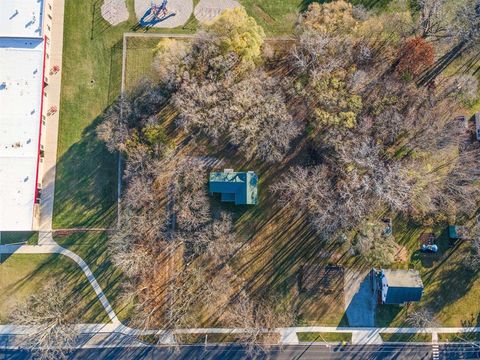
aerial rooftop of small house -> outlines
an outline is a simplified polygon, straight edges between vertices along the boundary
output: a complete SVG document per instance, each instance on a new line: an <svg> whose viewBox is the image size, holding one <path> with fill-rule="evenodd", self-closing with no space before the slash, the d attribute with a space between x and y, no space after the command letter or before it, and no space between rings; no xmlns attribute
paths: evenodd
<svg viewBox="0 0 480 360"><path fill-rule="evenodd" d="M396 270L385 269L381 271L387 279L389 287L423 287L423 284L418 272L414 270L400 270L402 269Z"/></svg>
<svg viewBox="0 0 480 360"><path fill-rule="evenodd" d="M382 280L382 302L388 304L400 304L413 301L420 301L423 291L423 284L419 272L415 270L388 270L381 270Z"/></svg>
<svg viewBox="0 0 480 360"><path fill-rule="evenodd" d="M243 172L235 172L231 169L226 169L222 172L211 172L209 182L209 193L221 193L221 202L233 202L237 205L255 205L258 201L257 187L258 179L257 175L253 171Z"/></svg>

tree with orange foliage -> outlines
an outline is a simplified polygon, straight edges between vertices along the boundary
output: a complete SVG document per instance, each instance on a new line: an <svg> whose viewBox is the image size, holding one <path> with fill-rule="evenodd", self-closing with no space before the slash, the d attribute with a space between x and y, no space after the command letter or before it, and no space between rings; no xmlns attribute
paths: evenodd
<svg viewBox="0 0 480 360"><path fill-rule="evenodd" d="M434 47L424 39L420 37L413 37L406 40L401 50L399 62L397 66L397 70L402 76L415 77L419 75L433 65L434 61Z"/></svg>

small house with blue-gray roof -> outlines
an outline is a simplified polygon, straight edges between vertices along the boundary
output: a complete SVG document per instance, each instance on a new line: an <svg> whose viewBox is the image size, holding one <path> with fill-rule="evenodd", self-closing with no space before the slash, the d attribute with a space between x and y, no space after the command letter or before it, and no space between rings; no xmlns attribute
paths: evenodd
<svg viewBox="0 0 480 360"><path fill-rule="evenodd" d="M397 270L383 269L379 272L381 283L381 302L384 304L402 304L410 302L419 301L422 296L424 287L419 272L415 270Z"/></svg>
<svg viewBox="0 0 480 360"><path fill-rule="evenodd" d="M258 178L254 171L242 172L235 172L231 169L226 169L222 172L211 172L209 182L209 191L211 194L220 193L220 198L222 202L232 202L236 205L256 205L258 202L258 191L257 187L258 183Z"/></svg>

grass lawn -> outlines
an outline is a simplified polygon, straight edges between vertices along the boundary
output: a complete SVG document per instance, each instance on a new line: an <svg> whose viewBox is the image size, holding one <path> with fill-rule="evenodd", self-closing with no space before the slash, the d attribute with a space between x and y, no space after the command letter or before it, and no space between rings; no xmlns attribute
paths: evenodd
<svg viewBox="0 0 480 360"><path fill-rule="evenodd" d="M351 342L352 338L352 333L330 333L308 332L298 332L297 335L300 342L343 342L343 341L347 342Z"/></svg>
<svg viewBox="0 0 480 360"><path fill-rule="evenodd" d="M243 5L250 16L254 17L258 24L263 27L267 35L288 34L294 32L294 26L300 11L306 8L304 0L273 0L269 1L249 0L240 0L239 2Z"/></svg>
<svg viewBox="0 0 480 360"><path fill-rule="evenodd" d="M123 31L127 30L129 26L109 27L101 18L97 1L66 1L65 10L63 63L61 99L54 215L53 224L54 228L62 228L84 226L108 226L115 215L116 177L116 160L95 137L95 127L98 123L98 117L119 93L121 70L121 39Z"/></svg>
<svg viewBox="0 0 480 360"><path fill-rule="evenodd" d="M203 344L206 342L210 344L223 343L231 343L242 342L242 338L235 334L176 334L175 337L177 341L182 344L197 344L201 343ZM279 333L269 333L267 334L260 334L258 343L272 344L276 344L280 339Z"/></svg>
<svg viewBox="0 0 480 360"><path fill-rule="evenodd" d="M480 342L480 333L439 333L438 336L440 342Z"/></svg>
<svg viewBox="0 0 480 360"><path fill-rule="evenodd" d="M103 144L96 139L95 129L100 121L100 116L119 94L121 85L122 49L122 33L132 31L136 23L133 13L133 0L128 0L127 4L131 15L129 20L113 28L104 21L100 13L100 4L97 0L76 1L66 1L65 10L63 63L61 99L54 215L53 224L54 228L88 227L108 227L116 217L117 163L116 156L108 153ZM192 32L196 28L184 28L167 30L163 32Z"/></svg>
<svg viewBox="0 0 480 360"><path fill-rule="evenodd" d="M155 81L157 77L152 67L152 65L154 58L154 50L156 46L161 39L157 38L145 38L129 37L127 41L126 68L125 81L125 86L126 90L130 90L143 78L147 78L150 80Z"/></svg>
<svg viewBox="0 0 480 360"><path fill-rule="evenodd" d="M66 281L70 296L74 297L76 305L72 310L78 315L81 323L94 323L109 322L108 317L89 282L78 265L68 258L61 255L37 254L14 254L10 256L4 254L0 266L0 323L8 323L9 314L15 309L16 305L22 302L30 295L38 291L44 283L51 279L57 279Z"/></svg>
<svg viewBox="0 0 480 360"><path fill-rule="evenodd" d="M0 245L11 244L26 243L29 245L33 245L37 244L38 240L38 232L28 231L15 231L13 232L0 232Z"/></svg>
<svg viewBox="0 0 480 360"><path fill-rule="evenodd" d="M384 333L380 333L380 335L383 341L388 342L431 342L432 340L431 334L420 333L406 334L396 334Z"/></svg>
<svg viewBox="0 0 480 360"><path fill-rule="evenodd" d="M62 246L74 252L80 256L86 261L120 320L126 324L130 318L131 312L131 304L122 301L121 297L122 285L124 281L122 273L114 267L108 255L107 242L107 234L104 232L89 232L85 233L77 233L67 236L55 236L55 240Z"/></svg>
<svg viewBox="0 0 480 360"><path fill-rule="evenodd" d="M376 320L376 326L405 326L405 319L409 311L413 311L417 306L426 307L432 310L438 322L443 326L478 326L480 310L480 275L465 268L462 264L465 254L468 250L468 243L459 243L448 247L448 240L441 237L439 244L440 249L439 254L422 254L417 251L411 252L411 256L407 265L420 271L425 288L421 301L408 307L402 307L394 305L384 305L377 307Z"/></svg>

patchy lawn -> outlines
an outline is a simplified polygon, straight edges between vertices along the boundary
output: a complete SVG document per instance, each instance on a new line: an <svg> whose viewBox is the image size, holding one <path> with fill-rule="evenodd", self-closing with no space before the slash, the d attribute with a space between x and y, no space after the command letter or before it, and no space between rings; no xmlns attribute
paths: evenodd
<svg viewBox="0 0 480 360"><path fill-rule="evenodd" d="M413 254L410 264L420 271L425 288L422 300L417 304L412 304L408 307L402 307L394 305L381 305L377 307L376 320L376 326L405 326L405 319L409 311L414 311L416 307L426 307L432 310L438 322L443 326L478 326L480 317L480 274L470 271L463 266L464 257L468 249L468 244L460 242L448 248L445 243L440 246L439 255L423 254ZM445 238L444 242L449 243Z"/></svg>
<svg viewBox="0 0 480 360"><path fill-rule="evenodd" d="M352 338L352 333L330 333L308 332L298 332L297 335L300 342L351 342Z"/></svg>
<svg viewBox="0 0 480 360"><path fill-rule="evenodd" d="M383 341L388 342L431 342L432 338L431 334L420 333L404 334L400 334L380 333L380 335Z"/></svg>
<svg viewBox="0 0 480 360"><path fill-rule="evenodd" d="M108 227L116 218L116 157L108 153L95 136L95 128L104 109L110 105L120 91L121 73L122 33L134 30L133 0L127 1L131 16L129 21L112 28L100 18L97 1L88 0L84 2L67 2L65 12L65 35L58 159L54 216L54 227L59 228L84 226L93 227ZM247 291L260 294L267 289L281 297L291 299L300 306L301 320L304 324L345 325L343 303L335 296L312 300L298 293L297 276L301 265L311 261L323 264L345 262L342 249L336 249L321 244L305 215L284 209L269 190L269 186L293 163L288 160L274 167L233 157L231 153L209 147L209 144L203 144L210 154L224 160L223 166L241 170L255 170L260 177L259 189L260 201L256 207L238 207L213 201L216 207L232 212L235 217L235 230L246 244L231 263L243 280ZM422 303L433 307L440 321L445 325L458 326L468 322L478 323L480 288L479 277L461 268L461 255L465 246L450 247L441 229L433 229L440 237L440 251L438 255L422 254L418 252L419 244L418 239L424 229L419 225L396 219L394 225L395 238L408 252L408 260L395 266L403 268L415 268L421 271L426 288ZM107 254L105 233L84 233L56 239L63 245L82 256L88 263L120 318L129 319L132 305L120 301L122 274L112 266ZM291 33L298 13L309 1L290 1L275 0L267 3L253 0L240 1L270 35ZM140 78L154 76L151 65L154 47L160 39L136 39L127 52L127 88L131 88ZM377 315L377 323L382 326L403 324L406 308L380 306ZM155 29L150 31L170 33L191 33L197 30L197 23L193 19L182 28L165 30ZM391 1L357 0L368 7L383 7ZM301 150L305 144L302 140L292 148ZM356 260L347 263L359 267L366 266Z"/></svg>
<svg viewBox="0 0 480 360"><path fill-rule="evenodd" d="M471 332L469 333L439 333L438 336L440 342L480 342L480 333L475 333Z"/></svg>
<svg viewBox="0 0 480 360"><path fill-rule="evenodd" d="M152 81L156 81L157 77L152 65L155 53L155 48L161 39L159 38L149 38L127 37L126 67L125 78L125 88L127 91L133 89L135 86L141 79L146 78Z"/></svg>
<svg viewBox="0 0 480 360"><path fill-rule="evenodd" d="M66 236L55 236L55 240L62 246L74 252L86 261L114 310L121 321L127 323L130 318L131 312L131 303L125 301L121 298L122 290L122 286L125 280L121 271L115 268L110 259L107 247L107 234L104 232L85 232L83 233L76 233Z"/></svg>
<svg viewBox="0 0 480 360"><path fill-rule="evenodd" d="M68 258L57 254L48 255L30 254L13 254L11 255L2 255L2 261L0 265L0 323L8 323L9 316L16 306L29 296L35 293L49 280L54 278L66 281L70 296L74 297L76 305L73 310L83 323L94 323L109 322L108 316L83 272L77 264Z"/></svg>
<svg viewBox="0 0 480 360"><path fill-rule="evenodd" d="M225 210L234 215L236 233L246 243L231 262L238 275L244 280L241 285L249 292L259 294L267 290L279 297L293 302L300 310L299 324L342 326L348 325L344 315L343 294L339 293L317 297L306 296L298 292L298 272L303 264L311 262L327 265L333 263L365 269L371 267L359 258L349 256L345 248L321 244L305 215L282 207L271 192L269 188L289 166L309 160L305 150L309 137L305 135L292 146L294 153L282 163L271 166L257 161L248 161L236 156L227 148L220 146L214 147L206 141L198 143L196 148L191 151L191 155L212 156L222 162L221 168L232 168L236 170L255 170L259 177L259 205L251 207L221 203L212 197L212 207L218 210ZM446 232L447 223L443 223L433 226L425 226L393 216L394 235L403 252L402 261L392 264L392 268L414 268L420 271L425 285L425 293L420 305L428 304L434 310L439 321L446 326L459 326L474 319L480 310L480 305L475 300L480 290L480 280L459 267L466 246L452 246ZM135 40L127 58L127 77L129 87L144 75L152 76L153 49L160 39ZM400 326L405 323L406 309L396 306L378 306L375 323L379 326ZM440 251L436 254L427 254L419 252L421 235L433 231ZM146 53L149 61L136 59L140 53ZM441 294L451 285L457 291ZM379 218L385 217L385 213L378 213ZM183 139L175 139L178 144Z"/></svg>

